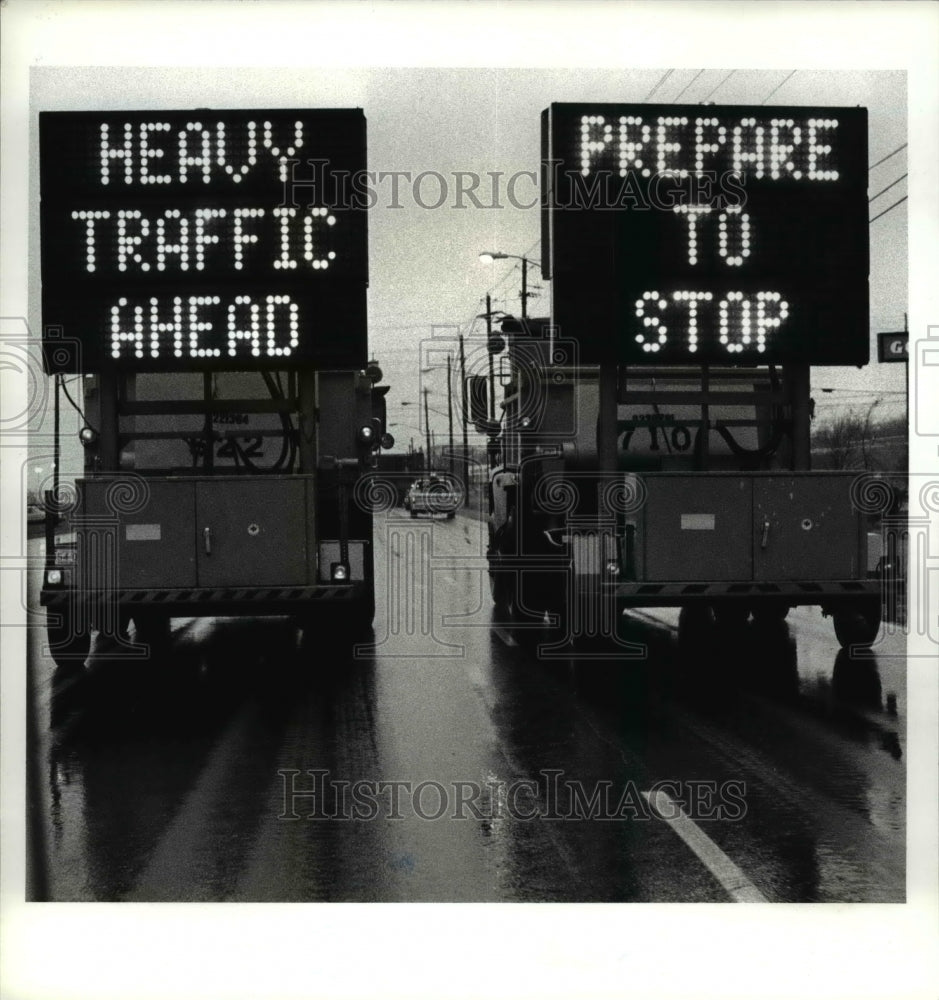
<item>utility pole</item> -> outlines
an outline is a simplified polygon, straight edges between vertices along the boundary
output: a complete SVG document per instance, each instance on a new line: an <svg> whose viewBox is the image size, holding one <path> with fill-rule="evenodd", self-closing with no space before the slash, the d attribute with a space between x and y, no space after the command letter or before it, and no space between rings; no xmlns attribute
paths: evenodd
<svg viewBox="0 0 939 1000"><path fill-rule="evenodd" d="M904 412L904 427L909 428L909 348L907 339L907 349L905 363L904 396L905 409ZM904 311L904 332L908 334L908 313ZM907 469L909 461L909 442L907 439Z"/></svg>
<svg viewBox="0 0 939 1000"><path fill-rule="evenodd" d="M494 372L494 357L492 351L488 348L492 337L492 320L491 297L487 292L486 299L486 311L485 311L489 376L489 417L491 421L495 421L495 395ZM524 304L525 300L523 297L523 316L524 314ZM524 264L523 262L523 276L524 274Z"/></svg>
<svg viewBox="0 0 939 1000"><path fill-rule="evenodd" d="M452 480L453 474L453 453L454 449L453 426L452 391L452 373L451 369L452 357L448 352L447 359L447 387L449 446L449 474Z"/></svg>
<svg viewBox="0 0 939 1000"><path fill-rule="evenodd" d="M467 424L469 417L467 409L464 339L462 332L459 335L460 368L462 411L463 418L462 423L463 455L462 460L463 489L468 500L469 493L468 470L469 459L468 452L468 431Z"/></svg>
<svg viewBox="0 0 939 1000"><path fill-rule="evenodd" d="M521 281L521 316L524 321L527 317L527 270L528 262L526 258L522 256L521 260L522 264ZM488 302L487 300L487 312L489 311Z"/></svg>
<svg viewBox="0 0 939 1000"><path fill-rule="evenodd" d="M427 442L428 454L428 467L427 472L431 471L433 447L429 422L428 397L430 389L426 385L423 389L424 401L425 429L425 437Z"/></svg>

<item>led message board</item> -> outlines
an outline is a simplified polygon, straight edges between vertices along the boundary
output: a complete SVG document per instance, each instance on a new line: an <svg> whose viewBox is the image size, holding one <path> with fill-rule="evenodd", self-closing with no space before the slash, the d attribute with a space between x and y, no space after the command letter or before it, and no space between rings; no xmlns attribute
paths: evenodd
<svg viewBox="0 0 939 1000"><path fill-rule="evenodd" d="M310 365L339 368L362 367L366 362L367 225L365 207L350 196L350 188L366 169L365 119L361 110L202 110L131 112L41 112L40 117L41 271L45 360L48 371L266 369Z"/></svg>
<svg viewBox="0 0 939 1000"><path fill-rule="evenodd" d="M562 336L579 339L583 361L631 363L800 363L861 366L869 360L867 109L633 104L554 104L542 114L542 269L552 280L552 318Z"/></svg>

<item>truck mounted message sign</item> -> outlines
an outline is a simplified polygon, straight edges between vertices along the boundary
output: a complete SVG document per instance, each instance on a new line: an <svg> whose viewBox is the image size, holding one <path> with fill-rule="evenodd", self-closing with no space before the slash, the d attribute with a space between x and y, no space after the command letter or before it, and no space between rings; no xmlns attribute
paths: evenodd
<svg viewBox="0 0 939 1000"><path fill-rule="evenodd" d="M552 104L542 115L542 242L544 275L552 279L552 319L562 335L579 339L582 361L631 363L798 363L861 366L869 360L869 291L867 111L861 108L624 104Z"/></svg>
<svg viewBox="0 0 939 1000"><path fill-rule="evenodd" d="M365 209L344 196L351 180L366 168L365 119L361 110L201 110L193 111L107 112L45 112L40 114L41 261L46 366L53 372L92 372L110 368L155 371L288 368L303 364L337 368L362 367L366 360L367 225Z"/></svg>

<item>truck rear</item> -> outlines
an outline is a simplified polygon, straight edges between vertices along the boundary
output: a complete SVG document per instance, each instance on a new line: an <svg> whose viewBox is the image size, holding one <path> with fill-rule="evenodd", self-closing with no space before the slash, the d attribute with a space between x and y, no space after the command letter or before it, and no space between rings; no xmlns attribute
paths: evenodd
<svg viewBox="0 0 939 1000"><path fill-rule="evenodd" d="M136 648L165 642L171 616L290 614L309 626L321 607L340 628L370 624L374 608L371 513L356 491L386 432L381 372L367 360L367 207L350 198L344 180L366 168L366 120L359 109L46 112L40 115L41 254L44 364L56 382L56 480L49 503L42 602L47 609L51 653L59 662L84 660L93 630L127 645L128 621L136 625ZM58 408L66 404L80 412L84 465L73 486L61 471Z"/></svg>

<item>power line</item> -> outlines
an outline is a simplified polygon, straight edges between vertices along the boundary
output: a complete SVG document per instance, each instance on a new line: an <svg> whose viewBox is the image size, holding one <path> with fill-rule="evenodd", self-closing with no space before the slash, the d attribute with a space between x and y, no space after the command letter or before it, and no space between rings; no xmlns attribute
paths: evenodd
<svg viewBox="0 0 939 1000"><path fill-rule="evenodd" d="M673 100L675 103L689 89L706 70L701 68L692 79L676 96Z"/></svg>
<svg viewBox="0 0 939 1000"><path fill-rule="evenodd" d="M834 392L867 395L895 394L900 395L904 395L904 390L890 390L886 388L860 389L836 386L824 386L816 388L820 391L830 393Z"/></svg>
<svg viewBox="0 0 939 1000"><path fill-rule="evenodd" d="M882 406L886 408L905 403L903 398L888 398L897 395L891 392L871 394L874 398L855 398L834 400L827 394L819 395L816 390L813 394L818 406L826 408L840 406L863 406L872 409ZM900 393L901 397L906 394Z"/></svg>
<svg viewBox="0 0 939 1000"><path fill-rule="evenodd" d="M700 103L704 103L725 83L732 77L737 70L731 70L702 100Z"/></svg>
<svg viewBox="0 0 939 1000"><path fill-rule="evenodd" d="M871 170L883 163L907 147L908 143L904 143L896 149L879 160L870 166L868 170Z"/></svg>
<svg viewBox="0 0 939 1000"><path fill-rule="evenodd" d="M673 69L669 69L655 85L649 93L645 96L644 101L648 101L652 96L666 81L674 71Z"/></svg>
<svg viewBox="0 0 939 1000"><path fill-rule="evenodd" d="M908 174L904 173L894 181L876 194L869 198L869 203L876 199L908 176Z"/></svg>
<svg viewBox="0 0 939 1000"><path fill-rule="evenodd" d="M780 89L790 79L794 76L797 70L793 70L774 88L770 92L760 103L765 104L768 99Z"/></svg>
<svg viewBox="0 0 939 1000"><path fill-rule="evenodd" d="M906 201L908 196L905 196L896 202L880 213L869 220L869 224L886 214L894 208L905 201Z"/></svg>

